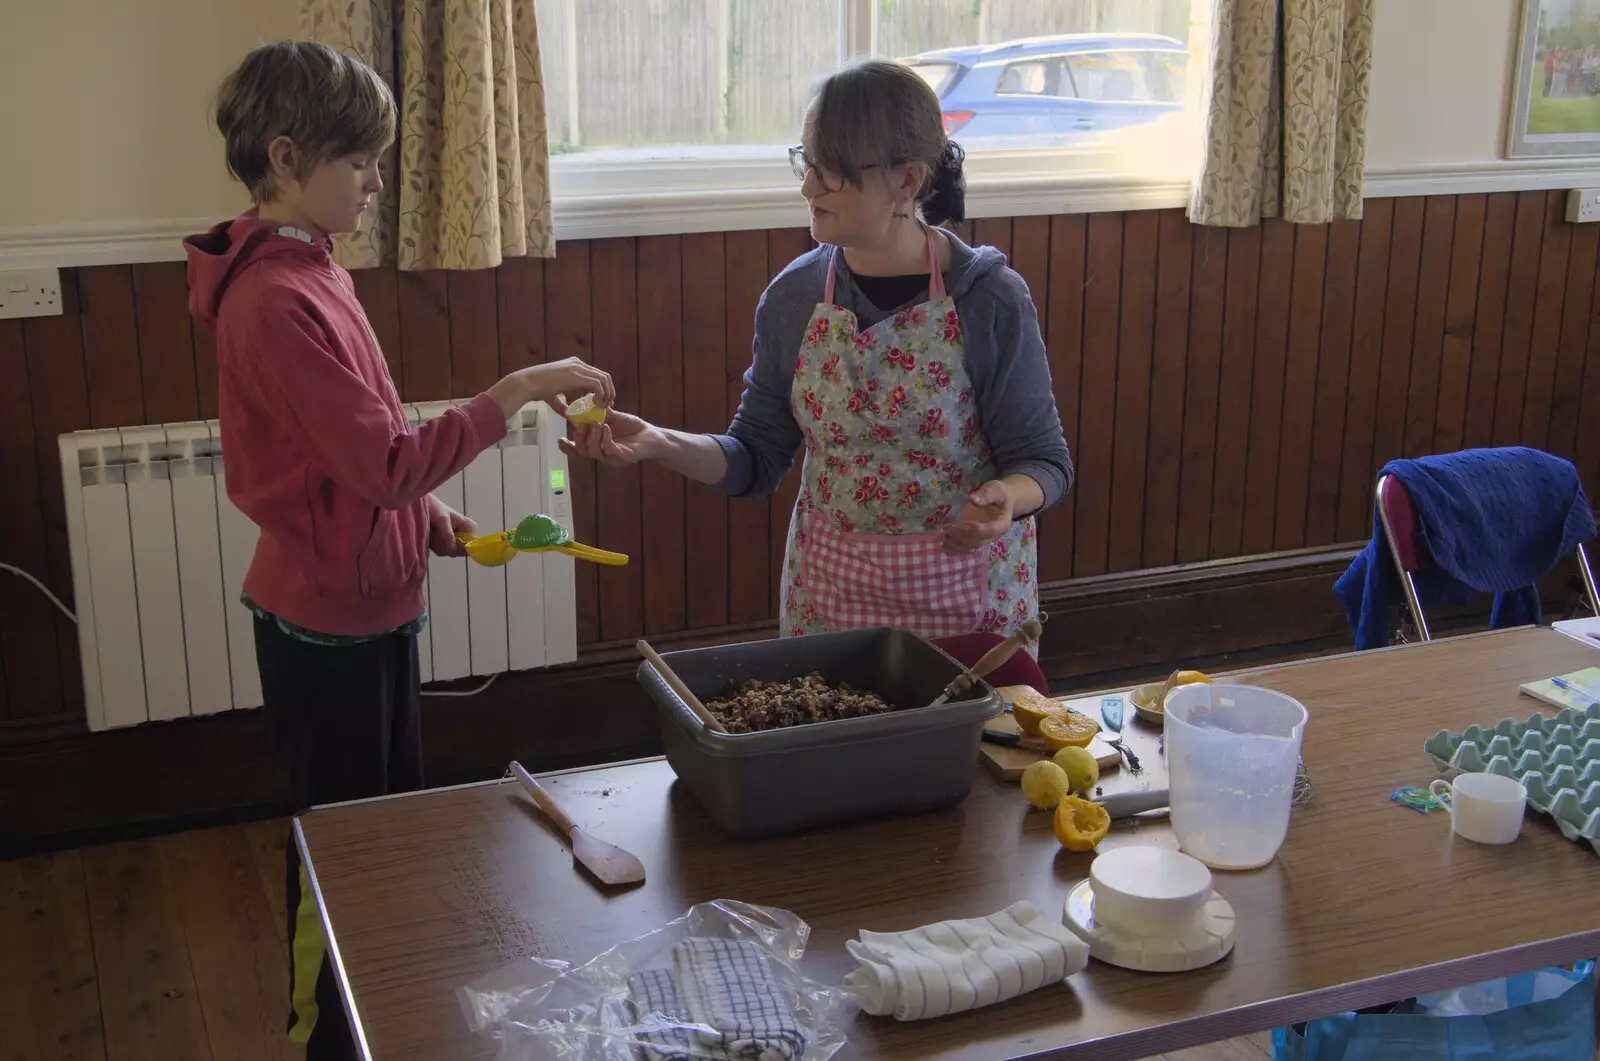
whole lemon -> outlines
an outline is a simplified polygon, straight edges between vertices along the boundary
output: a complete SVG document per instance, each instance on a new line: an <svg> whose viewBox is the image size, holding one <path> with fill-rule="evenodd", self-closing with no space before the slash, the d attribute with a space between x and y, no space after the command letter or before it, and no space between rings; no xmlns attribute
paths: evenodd
<svg viewBox="0 0 1600 1061"><path fill-rule="evenodd" d="M1070 746L1058 749L1052 760L1066 775L1071 791L1081 793L1091 791L1099 781L1099 767L1095 756L1084 747Z"/></svg>
<svg viewBox="0 0 1600 1061"><path fill-rule="evenodd" d="M1022 792L1033 806L1042 809L1055 808L1071 790L1070 782L1065 771L1053 761L1041 760L1028 766L1021 777Z"/></svg>

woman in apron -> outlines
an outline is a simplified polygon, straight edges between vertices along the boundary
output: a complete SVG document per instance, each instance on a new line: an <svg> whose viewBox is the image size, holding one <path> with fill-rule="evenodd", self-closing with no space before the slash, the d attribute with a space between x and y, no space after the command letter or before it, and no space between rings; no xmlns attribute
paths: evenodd
<svg viewBox="0 0 1600 1061"><path fill-rule="evenodd" d="M781 631L786 635L893 625L936 639L980 632L1007 634L1038 612L1035 514L1059 501L1072 483L1072 465L1055 405L1044 346L1028 288L994 247L970 248L938 226L963 221L962 152L945 134L937 96L915 72L896 63L868 62L829 77L807 113L802 145L790 151L819 246L792 262L768 287L757 310L754 355L741 404L726 435L700 435L668 430L615 410L603 425L576 428L566 450L616 466L649 460L739 497L771 493L803 452L802 483L786 542Z"/></svg>

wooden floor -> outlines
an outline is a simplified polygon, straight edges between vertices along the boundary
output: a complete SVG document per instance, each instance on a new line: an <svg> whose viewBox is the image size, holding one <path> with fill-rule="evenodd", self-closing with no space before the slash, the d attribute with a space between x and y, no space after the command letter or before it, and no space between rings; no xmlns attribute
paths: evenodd
<svg viewBox="0 0 1600 1061"><path fill-rule="evenodd" d="M298 1056L284 1032L288 983L282 847L288 828L282 820L212 829L0 863L0 1061L278 1061ZM1269 1037L1264 1034L1167 1055L1173 1061L1263 1061L1270 1056Z"/></svg>

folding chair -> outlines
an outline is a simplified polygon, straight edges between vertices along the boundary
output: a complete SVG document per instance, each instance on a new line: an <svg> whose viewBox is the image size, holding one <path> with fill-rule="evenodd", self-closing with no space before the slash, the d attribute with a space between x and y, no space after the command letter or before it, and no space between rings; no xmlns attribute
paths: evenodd
<svg viewBox="0 0 1600 1061"><path fill-rule="evenodd" d="M1427 642L1432 638L1416 587L1415 573L1433 567L1433 561L1423 543L1413 499L1402 481L1393 475L1381 475L1376 485L1376 505L1380 524L1400 578L1405 599L1405 610L1418 640ZM1586 603L1594 614L1600 615L1600 595L1585 545L1579 542L1575 550ZM1403 626L1399 632L1400 641L1409 641Z"/></svg>

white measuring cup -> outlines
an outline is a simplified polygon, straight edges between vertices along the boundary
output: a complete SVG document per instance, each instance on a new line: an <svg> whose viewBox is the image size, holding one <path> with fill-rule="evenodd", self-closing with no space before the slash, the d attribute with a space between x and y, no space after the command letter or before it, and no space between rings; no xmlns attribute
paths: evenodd
<svg viewBox="0 0 1600 1061"><path fill-rule="evenodd" d="M1194 684L1178 687L1168 694L1165 707L1165 745L1168 767L1171 823L1182 851L1215 870L1245 870L1271 863L1286 836L1307 710L1296 699L1270 689L1238 684Z"/></svg>

